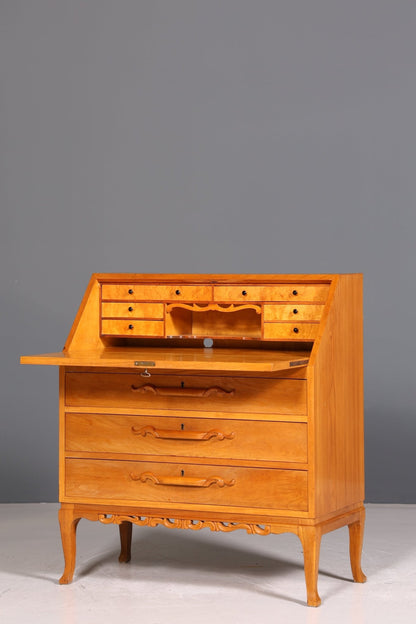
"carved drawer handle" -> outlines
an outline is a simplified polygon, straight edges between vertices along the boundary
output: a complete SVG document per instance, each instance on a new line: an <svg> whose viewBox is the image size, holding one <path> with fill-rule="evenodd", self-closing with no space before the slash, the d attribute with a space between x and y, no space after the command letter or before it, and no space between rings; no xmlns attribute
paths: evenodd
<svg viewBox="0 0 416 624"><path fill-rule="evenodd" d="M158 430L152 425L140 427L131 426L132 434L145 437L147 435L153 436L154 438L161 439L181 440L204 441L214 438L220 441L227 439L234 439L235 435L235 432L228 433L224 433L215 429L206 432L202 432L178 430Z"/></svg>
<svg viewBox="0 0 416 624"><path fill-rule="evenodd" d="M151 472L145 472L138 475L131 472L129 476L134 481L140 481L144 483L148 480L155 485L207 488L213 485L215 485L221 488L234 486L236 482L234 478L227 482L223 478L214 476L206 478L177 476L158 477Z"/></svg>
<svg viewBox="0 0 416 624"><path fill-rule="evenodd" d="M160 396L171 396L190 397L201 398L213 395L222 396L234 396L235 392L235 389L226 390L218 386L214 386L204 389L206 388L162 387L158 387L153 384L145 384L141 386L136 386L132 383L131 388L132 391L142 393L148 393Z"/></svg>

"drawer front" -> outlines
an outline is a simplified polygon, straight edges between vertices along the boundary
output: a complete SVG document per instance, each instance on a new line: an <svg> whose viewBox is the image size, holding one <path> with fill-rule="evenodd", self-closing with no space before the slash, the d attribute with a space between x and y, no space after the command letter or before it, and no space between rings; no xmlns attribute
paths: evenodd
<svg viewBox="0 0 416 624"><path fill-rule="evenodd" d="M193 503L205 505L219 505L307 511L307 472L295 470L265 469L207 465L178 464L86 459L66 459L65 496L72 499L85 498L92 500L101 500L164 503Z"/></svg>
<svg viewBox="0 0 416 624"><path fill-rule="evenodd" d="M161 303L138 303L120 302L122 303L114 302L102 302L102 318L127 318L150 319L164 319L164 305Z"/></svg>
<svg viewBox="0 0 416 624"><path fill-rule="evenodd" d="M101 334L104 335L131 336L151 336L164 337L164 321L154 320L129 320L103 319L101 326Z"/></svg>
<svg viewBox="0 0 416 624"><path fill-rule="evenodd" d="M283 340L289 339L294 340L314 340L317 334L319 327L319 323L291 323L278 322L274 323L264 323L264 339Z"/></svg>
<svg viewBox="0 0 416 624"><path fill-rule="evenodd" d="M196 376L153 375L147 379L136 374L122 373L66 373L66 404L70 406L117 408L181 409L213 411L253 413L306 414L306 381L298 379L275 379Z"/></svg>
<svg viewBox="0 0 416 624"><path fill-rule="evenodd" d="M87 452L120 453L211 458L224 458L307 463L307 424L301 423L230 420L223 419L162 417L66 413L65 447L67 452Z"/></svg>
<svg viewBox="0 0 416 624"><path fill-rule="evenodd" d="M314 340L317 334L319 327L319 323L291 323L278 322L274 323L264 323L264 339L283 340L287 339L296 340Z"/></svg>
<svg viewBox="0 0 416 624"><path fill-rule="evenodd" d="M262 286L254 285L214 286L214 301L231 301L235 302L246 301L291 301L320 302L324 303L327 297L328 290L329 286L324 284L315 285L313 284L278 284L274 285L266 285Z"/></svg>
<svg viewBox="0 0 416 624"><path fill-rule="evenodd" d="M212 287L205 285L192 285L174 284L170 285L146 284L102 284L102 299L107 300L140 301L162 301L167 300L210 301L212 297Z"/></svg>
<svg viewBox="0 0 416 624"><path fill-rule="evenodd" d="M291 321L295 322L302 321L319 321L321 318L324 306L323 305L307 304L290 304L292 305L276 304L272 305L266 304L264 306L264 322L277 321Z"/></svg>

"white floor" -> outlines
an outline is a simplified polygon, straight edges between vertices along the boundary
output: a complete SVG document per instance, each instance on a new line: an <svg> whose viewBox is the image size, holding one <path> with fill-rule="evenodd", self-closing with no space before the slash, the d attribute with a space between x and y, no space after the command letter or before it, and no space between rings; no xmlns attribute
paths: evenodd
<svg viewBox="0 0 416 624"><path fill-rule="evenodd" d="M348 530L344 528L322 537L319 584L322 606L317 608L306 607L302 553L299 540L292 535L251 536L242 531L226 534L204 530L197 532L163 528L133 528L132 560L129 564L118 564L118 528L82 520L78 528L77 565L73 584L61 587L58 582L63 566L57 517L58 506L54 504L0 505L0 621L6 624L98 624L129 622L144 624L253 624L300 623L315 624L410 623L416 620L416 505L368 505L363 557L363 569L369 579L365 585L352 583L348 552Z"/></svg>

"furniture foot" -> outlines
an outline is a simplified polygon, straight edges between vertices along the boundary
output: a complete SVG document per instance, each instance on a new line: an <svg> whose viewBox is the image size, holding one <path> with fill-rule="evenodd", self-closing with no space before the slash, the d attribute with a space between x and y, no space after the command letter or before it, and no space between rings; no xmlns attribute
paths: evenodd
<svg viewBox="0 0 416 624"><path fill-rule="evenodd" d="M66 584L71 583L74 574L76 554L76 529L80 519L79 517L74 517L74 513L72 509L61 508L59 511L59 519L62 543L65 562L65 567L64 572L59 581L60 584Z"/></svg>
<svg viewBox="0 0 416 624"><path fill-rule="evenodd" d="M363 583L367 580L361 568L361 560L363 540L365 519L365 510L363 509L360 513L360 519L357 521L349 525L349 536L350 540L349 545L352 574L355 582Z"/></svg>
<svg viewBox="0 0 416 624"><path fill-rule="evenodd" d="M131 557L131 551L132 529L132 523L125 521L120 524L119 527L121 549L119 557L119 563L126 563L130 561Z"/></svg>
<svg viewBox="0 0 416 624"><path fill-rule="evenodd" d="M312 526L301 526L299 529L299 536L302 543L304 555L304 567L307 595L307 602L308 606L317 607L322 603L318 593L317 586L319 562L320 545L322 533L320 528Z"/></svg>

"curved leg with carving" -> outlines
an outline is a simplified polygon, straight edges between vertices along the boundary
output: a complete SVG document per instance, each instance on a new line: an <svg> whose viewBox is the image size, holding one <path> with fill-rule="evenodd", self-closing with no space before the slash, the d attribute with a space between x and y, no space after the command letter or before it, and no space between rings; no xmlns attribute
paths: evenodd
<svg viewBox="0 0 416 624"><path fill-rule="evenodd" d="M349 545L352 574L355 582L363 583L367 580L361 568L361 559L363 540L365 517L365 511L364 509L360 512L360 520L349 525L349 535L350 541Z"/></svg>
<svg viewBox="0 0 416 624"><path fill-rule="evenodd" d="M322 533L319 528L312 526L301 526L299 529L299 536L303 546L304 558L304 567L307 595L307 605L317 607L322 603L318 593L317 586L319 562L320 545Z"/></svg>
<svg viewBox="0 0 416 624"><path fill-rule="evenodd" d="M119 563L126 563L130 561L131 557L131 550L132 528L132 523L125 521L120 524L119 527L121 550L119 558Z"/></svg>
<svg viewBox="0 0 416 624"><path fill-rule="evenodd" d="M59 511L59 519L62 543L65 562L65 567L64 572L59 581L60 584L66 584L71 583L74 574L76 554L76 529L80 519L79 517L75 517L72 509L61 508Z"/></svg>

